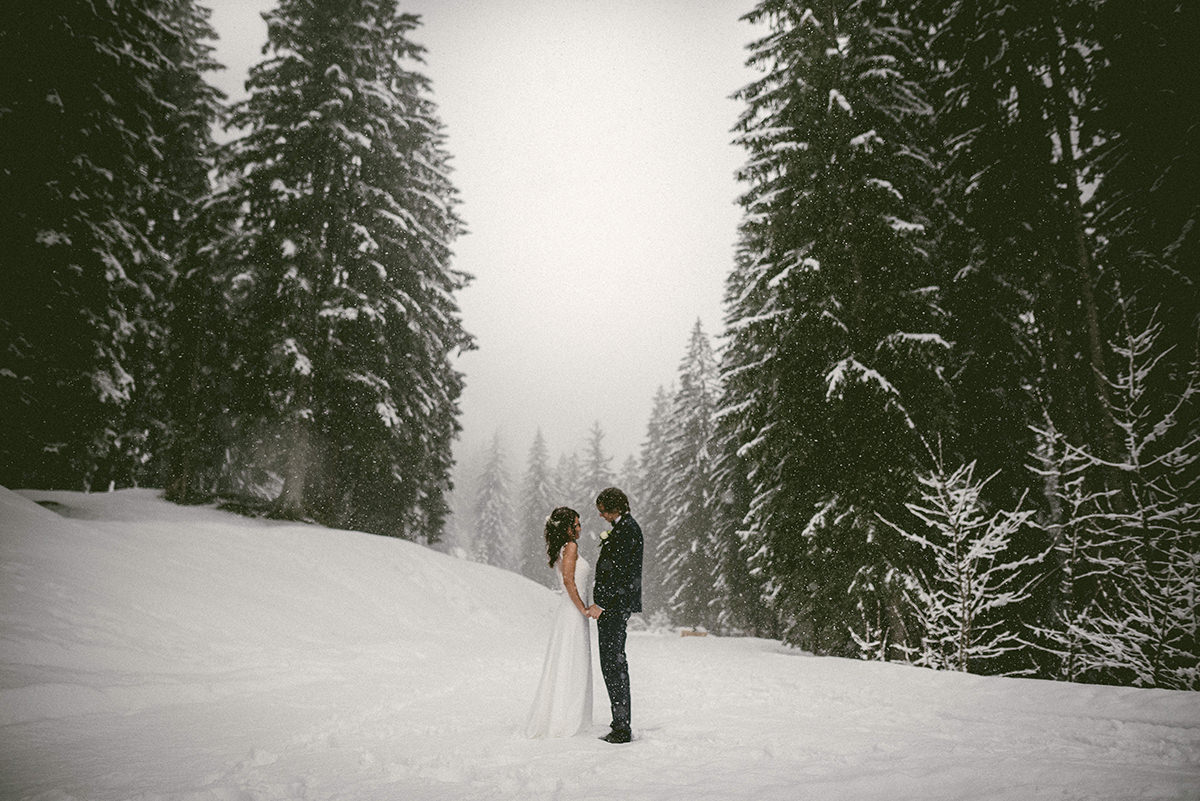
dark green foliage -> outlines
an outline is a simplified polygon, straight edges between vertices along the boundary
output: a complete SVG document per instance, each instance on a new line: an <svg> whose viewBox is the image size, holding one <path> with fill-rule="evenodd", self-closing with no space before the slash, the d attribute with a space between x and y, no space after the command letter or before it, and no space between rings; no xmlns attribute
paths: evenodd
<svg viewBox="0 0 1200 801"><path fill-rule="evenodd" d="M410 68L422 51L408 39L417 18L397 13L395 2L295 0L268 14L270 57L250 72L250 98L235 109L232 122L248 132L232 145L224 166L227 186L215 201L236 223L213 257L239 324L230 331L229 356L240 438L235 469L259 469L280 478L274 513L284 517L310 516L341 526L431 541L438 537L444 521L461 377L449 364L453 352L473 346L461 326L454 294L468 278L449 267L450 243L462 231L427 81Z"/></svg>
<svg viewBox="0 0 1200 801"><path fill-rule="evenodd" d="M739 259L727 291L729 349L722 369L736 455L744 462L751 491L746 523L753 568L761 573L788 640L824 652L854 653L846 623L860 602L849 592L864 561L895 558L896 539L880 528L875 513L899 508L913 485L913 472L924 452L916 430L938 429L947 391L940 370L948 344L940 336L937 306L939 280L928 230L933 167L928 155L929 104L923 99L920 62L896 12L881 4L856 3L811 10L782 3L764 3L751 16L769 20L773 32L753 48L752 62L762 65L766 76L742 92L749 107L738 127L750 157L742 177L749 183Z"/></svg>
<svg viewBox="0 0 1200 801"><path fill-rule="evenodd" d="M1192 89L1200 79L1200 62L1194 54L1200 37L1200 6L1187 2L1111 0L1095 8L1094 32L1103 56L1095 65L1095 110L1087 118L1089 134L1097 139L1096 172L1104 177L1095 190L1096 221L1105 235L1099 261L1111 265L1113 278L1142 315L1154 312L1163 326L1161 343L1173 347L1171 375L1185 374L1200 311L1200 129L1200 100Z"/></svg>
<svg viewBox="0 0 1200 801"><path fill-rule="evenodd" d="M0 459L0 482L7 485L81 488L110 483L124 485L153 478L152 451L162 432L162 398L155 383L173 258L181 245L186 210L204 190L211 161L209 127L218 114L216 94L200 77L209 68L207 14L188 0L41 3L16 0L0 11L0 68L5 76L0 93L0 195L4 204L0 251L5 287L1 327L0 398L8 430Z"/></svg>
<svg viewBox="0 0 1200 801"><path fill-rule="evenodd" d="M1064 4L1013 4L985 2L931 2L920 6L937 32L930 40L931 56L947 66L936 74L931 95L942 99L936 111L937 134L946 155L939 195L949 212L943 242L954 278L944 297L957 353L953 381L964 457L979 458L984 471L1004 470L989 486L989 499L1009 505L1033 484L1031 475L1015 468L1035 445L1029 424L1044 407L1057 414L1070 409L1071 436L1097 442L1111 440L1112 433L1102 405L1103 386L1092 371L1103 371L1097 300L1097 276L1081 204L1088 142L1077 137L1077 98L1087 102L1086 69L1079 52L1090 46L1077 13Z"/></svg>
<svg viewBox="0 0 1200 801"><path fill-rule="evenodd" d="M1155 642L1179 664L1196 626L1175 604L1146 601L1195 592L1195 530L1190 520L1196 483L1189 450L1198 432L1194 418L1161 417L1146 447L1173 436L1172 474L1147 482L1131 447L1128 369L1121 362L1129 315L1154 319L1154 369L1141 370L1139 392L1165 409L1189 410L1195 349L1198 203L1194 48L1200 16L1189 4L1068 1L1016 5L995 0L931 0L902 7L880 0L807 6L765 1L749 16L768 22L771 32L751 49L764 77L742 92L748 107L738 128L748 153L742 246L727 289L722 509L715 520L724 531L737 519L752 579L789 640L820 651L886 658L913 653L928 633L930 594L915 593L929 559L879 526L915 497L914 476L979 463L979 515L1036 513L1038 525L1014 530L1010 558L1031 574L1027 592L1008 598L995 624L1011 634L1030 629L1057 643L1049 660L1027 647L1010 649L984 669L1001 673L1039 668L1044 675L1137 676L1138 683L1163 684L1147 656L1138 667L1118 666L1116 642L1130 655ZM1171 498L1171 523L1157 542L1099 534L1067 548L1065 532L1116 531L1097 520L1126 521L1153 497ZM1093 631L1096 658L1085 675L1062 666L1084 631ZM1172 634L1143 617L1156 603ZM1172 667L1171 687L1194 680Z"/></svg>

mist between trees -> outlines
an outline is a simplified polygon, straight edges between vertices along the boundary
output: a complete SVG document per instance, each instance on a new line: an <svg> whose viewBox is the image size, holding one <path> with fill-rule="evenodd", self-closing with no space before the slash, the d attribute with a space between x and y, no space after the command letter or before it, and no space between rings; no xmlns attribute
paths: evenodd
<svg viewBox="0 0 1200 801"><path fill-rule="evenodd" d="M646 617L655 623L774 637L820 654L908 661L933 668L1200 690L1197 302L1200 159L1196 3L1059 0L1055 2L761 3L749 14L770 32L747 49L760 77L737 94L745 109L733 133L746 152L739 249L726 281L726 318L714 341L697 324L655 404L640 454L614 470L597 423L584 450L552 459L539 436L514 477L498 438L457 518L474 521L468 555L547 580L540 525L552 506L574 503L587 521L599 488L626 487L647 537ZM6 5L0 30L4 278L0 395L8 431L0 450L0 481L14 487L162 486L178 502L209 502L435 543L444 535L461 381L449 357L474 343L461 324L455 294L470 279L451 267L450 244L462 232L437 113L409 36L419 22L383 0L282 2L270 19L268 56L251 73L249 99L229 110L202 77L213 65L206 9L188 0ZM210 126L228 120L245 134L216 148Z"/></svg>

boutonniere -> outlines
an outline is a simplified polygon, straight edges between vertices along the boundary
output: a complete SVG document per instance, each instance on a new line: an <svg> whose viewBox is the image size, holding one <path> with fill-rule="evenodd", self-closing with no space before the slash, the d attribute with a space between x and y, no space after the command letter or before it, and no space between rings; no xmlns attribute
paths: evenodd
<svg viewBox="0 0 1200 801"><path fill-rule="evenodd" d="M606 530L599 533L599 538L603 544L607 541L611 533L611 530Z"/></svg>

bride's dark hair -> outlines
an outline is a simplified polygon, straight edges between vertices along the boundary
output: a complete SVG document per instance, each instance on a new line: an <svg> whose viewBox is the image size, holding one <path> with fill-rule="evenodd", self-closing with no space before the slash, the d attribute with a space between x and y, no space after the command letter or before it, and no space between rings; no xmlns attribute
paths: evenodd
<svg viewBox="0 0 1200 801"><path fill-rule="evenodd" d="M574 522L580 517L576 511L567 507L556 507L546 519L544 535L549 558L548 565L553 567L563 546L571 539L570 535Z"/></svg>

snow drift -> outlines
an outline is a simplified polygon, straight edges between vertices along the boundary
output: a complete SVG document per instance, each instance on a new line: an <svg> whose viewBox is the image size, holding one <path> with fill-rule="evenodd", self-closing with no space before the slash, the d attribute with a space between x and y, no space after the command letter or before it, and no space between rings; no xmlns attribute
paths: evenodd
<svg viewBox="0 0 1200 801"><path fill-rule="evenodd" d="M1200 694L1098 687L940 673L904 666L809 657L768 641L636 632L629 638L636 742L615 748L597 740L608 719L606 697L596 668L596 731L566 740L528 741L520 733L541 665L552 592L521 577L396 540L314 526L245 519L206 507L173 507L148 489L91 494L0 491L0 799L78 799L653 799L1194 799L1200 797Z"/></svg>

